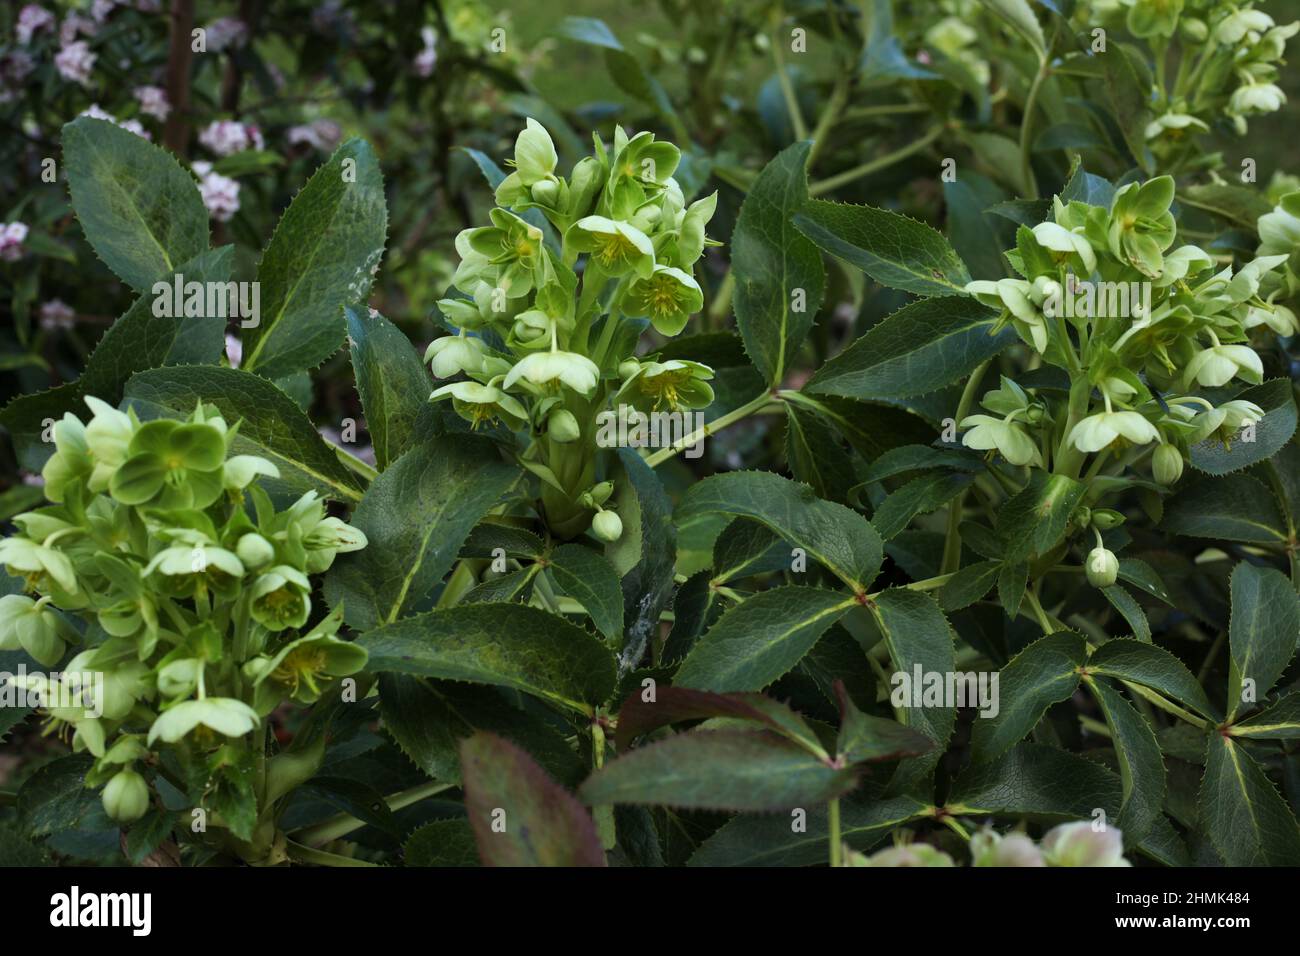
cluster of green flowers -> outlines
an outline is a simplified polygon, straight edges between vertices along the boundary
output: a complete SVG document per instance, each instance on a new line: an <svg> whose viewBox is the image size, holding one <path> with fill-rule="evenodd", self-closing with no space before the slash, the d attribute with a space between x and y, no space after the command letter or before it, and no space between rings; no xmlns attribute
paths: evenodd
<svg viewBox="0 0 1300 956"><path fill-rule="evenodd" d="M1146 129L1147 138L1158 152L1176 146L1195 131L1206 131L1218 117L1228 117L1239 134L1245 135L1248 117L1278 111L1287 98L1276 82L1287 41L1300 31L1300 21L1280 25L1252 4L1220 0L1095 0L1089 5L1081 5L1079 17L1107 24L1122 20L1130 33L1150 43L1159 70L1155 116ZM1166 83L1163 60L1174 38L1180 43L1177 75Z"/></svg>
<svg viewBox="0 0 1300 956"><path fill-rule="evenodd" d="M596 137L594 154L578 161L567 178L556 175L558 158L551 136L531 118L517 139L511 173L498 185L489 225L460 232L455 243L461 259L452 283L465 298L443 298L438 306L456 333L433 341L426 355L436 378L467 376L433 391L432 400L450 399L457 413L476 426L495 421L516 432L528 429L533 439L522 457L524 465L541 479L548 520L554 532L569 537L589 528L607 541L622 534L616 514L602 510L594 451L595 414L610 402L650 409L680 410L712 404L711 369L696 362L641 360L633 353L645 319L662 337L676 336L703 304L703 293L692 272L710 241L704 231L716 207L716 194L688 204L674 175L682 157L677 147L644 131L630 138L618 128L611 149Z"/></svg>
<svg viewBox="0 0 1300 956"><path fill-rule="evenodd" d="M19 532L0 542L0 562L27 592L0 597L0 650L24 650L42 665L59 671L14 678L48 705L46 731L70 737L73 748L97 758L85 785L104 788L102 799L109 816L124 822L140 818L150 806L149 784L138 768L159 769L161 745L172 745L182 763L202 765L206 756L254 730L285 699L314 702L330 679L359 672L367 659L364 650L335 636L342 620L336 612L300 636L312 613L310 575L326 571L338 553L365 547L365 535L326 512L313 491L280 512L255 479L278 476L276 465L258 456L229 454L239 429L201 405L186 422L164 419L146 422L90 396L91 419L84 423L69 412L52 429L56 449L42 471L50 505L16 516ZM65 661L71 645L81 649Z"/></svg>
<svg viewBox="0 0 1300 956"><path fill-rule="evenodd" d="M1284 253L1262 254L1236 271L1194 245L1175 245L1174 181L1168 176L1120 187L1108 208L1054 199L1052 220L1018 230L1017 247L1006 255L1022 278L970 282L966 290L1001 313L998 328L1010 324L1042 361L1069 373L1069 399L1054 389L1025 388L1008 378L981 399L984 412L962 418L965 446L997 452L1011 465L1035 467L1077 479L1086 455L1097 455L1088 476L1095 477L1108 462L1130 470L1150 456L1149 469L1156 483L1169 486L1180 478L1191 445L1210 438L1229 443L1243 426L1261 420L1262 408L1242 398L1214 403L1200 392L1239 381L1258 385L1264 365L1250 342L1251 335L1296 334L1296 316L1276 299L1283 286ZM1100 532L1122 520L1116 512L1094 507L1080 526L1094 528L1097 544L1086 564L1090 580L1099 587L1114 583L1117 561L1101 544ZM1091 487L1084 504L1091 505L1114 481Z"/></svg>
<svg viewBox="0 0 1300 956"><path fill-rule="evenodd" d="M1055 826L1037 844L1023 832L1001 834L986 828L973 835L970 841L971 866L978 867L1128 867L1132 864L1123 857L1122 832L1114 828L1094 829L1092 822L1075 822ZM905 843L869 855L847 850L843 865L873 867L952 867L957 865L950 855L926 843Z"/></svg>

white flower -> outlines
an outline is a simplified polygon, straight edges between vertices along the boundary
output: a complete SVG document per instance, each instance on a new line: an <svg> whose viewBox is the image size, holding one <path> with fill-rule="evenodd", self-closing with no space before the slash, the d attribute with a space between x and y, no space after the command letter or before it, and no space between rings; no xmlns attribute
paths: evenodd
<svg viewBox="0 0 1300 956"><path fill-rule="evenodd" d="M0 224L0 260L11 262L18 261L24 254L23 244L29 231L28 226L21 222L14 222L7 224Z"/></svg>
<svg viewBox="0 0 1300 956"><path fill-rule="evenodd" d="M39 321L41 328L51 331L72 329L74 325L75 310L56 297L42 304L39 311Z"/></svg>
<svg viewBox="0 0 1300 956"><path fill-rule="evenodd" d="M38 31L52 28L55 21L54 14L35 4L28 4L21 9L15 27L15 36L19 45L24 46L30 45L33 37Z"/></svg>
<svg viewBox="0 0 1300 956"><path fill-rule="evenodd" d="M151 136L136 119L119 121L116 117L104 110L97 103L91 105L88 109L82 112L79 116L87 116L109 122L150 141Z"/></svg>
<svg viewBox="0 0 1300 956"><path fill-rule="evenodd" d="M1267 326L1279 335L1285 337L1295 335L1300 332L1300 325L1294 312L1289 308L1280 304L1273 304L1271 309L1254 306L1249 306L1243 326L1248 329L1263 325Z"/></svg>
<svg viewBox="0 0 1300 956"><path fill-rule="evenodd" d="M60 45L65 47L77 40L79 36L95 37L98 27L94 20L82 16L75 12L71 12L65 18L59 27L59 37Z"/></svg>
<svg viewBox="0 0 1300 956"><path fill-rule="evenodd" d="M237 18L229 17L223 17L214 21L206 27L206 47L209 52L219 52L229 47L236 47L241 46L246 42L248 32L246 24Z"/></svg>
<svg viewBox="0 0 1300 956"><path fill-rule="evenodd" d="M165 90L156 86L139 86L134 89L133 93L139 104L142 113L153 117L161 122L167 119L171 108Z"/></svg>
<svg viewBox="0 0 1300 956"><path fill-rule="evenodd" d="M1215 345L1200 352L1192 358L1184 371L1184 379L1189 385L1194 382L1206 387L1216 387L1224 385L1239 375L1245 380L1257 384L1262 381L1263 371L1262 361L1254 350L1244 345Z"/></svg>
<svg viewBox="0 0 1300 956"><path fill-rule="evenodd" d="M1238 88L1231 96L1227 112L1236 115L1248 115L1274 112L1280 109L1288 100L1285 94L1276 84L1266 83L1252 83Z"/></svg>
<svg viewBox="0 0 1300 956"><path fill-rule="evenodd" d="M213 219L219 222L228 222L240 208L239 194L241 186L235 180L212 171L211 164L201 161L197 161L192 164L193 170L199 178L199 190L205 205Z"/></svg>
<svg viewBox="0 0 1300 956"><path fill-rule="evenodd" d="M424 356L424 361L431 364L432 372L436 378L446 378L463 372L480 372L483 367L483 360L486 348L482 340L462 335L456 336L445 336L435 340L428 346Z"/></svg>
<svg viewBox="0 0 1300 956"><path fill-rule="evenodd" d="M1215 37L1219 43L1233 47L1250 34L1250 44L1258 42L1261 34L1275 25L1272 17L1262 11L1254 10L1242 10L1234 13L1220 22L1215 31Z"/></svg>
<svg viewBox="0 0 1300 956"><path fill-rule="evenodd" d="M218 156L226 156L249 149L261 149L264 145L264 141L257 126L230 120L218 120L209 124L199 136L200 143Z"/></svg>
<svg viewBox="0 0 1300 956"><path fill-rule="evenodd" d="M242 342L238 337L228 334L225 337L225 353L228 361L232 368L238 368L242 359Z"/></svg>
<svg viewBox="0 0 1300 956"><path fill-rule="evenodd" d="M113 11L117 5L114 0L94 0L91 7L91 17L98 23L103 23Z"/></svg>
<svg viewBox="0 0 1300 956"><path fill-rule="evenodd" d="M428 78L432 73L437 61L437 52L436 47L437 35L435 30L431 27L426 26L420 31L424 46L413 62L413 71L422 78Z"/></svg>
<svg viewBox="0 0 1300 956"><path fill-rule="evenodd" d="M1127 867L1132 865L1123 856L1122 832L1111 825L1100 831L1094 829L1092 822L1083 821L1056 826L1043 837L1040 845L1048 864L1052 866L1087 867Z"/></svg>
<svg viewBox="0 0 1300 956"><path fill-rule="evenodd" d="M1208 131L1209 127L1205 122L1194 116L1183 113L1168 112L1148 123L1145 129L1145 139L1154 139L1172 131L1176 135L1189 128L1194 128L1200 131Z"/></svg>
<svg viewBox="0 0 1300 956"><path fill-rule="evenodd" d="M85 41L77 41L64 46L55 57L54 62L59 73L64 79L86 86L90 86L91 72L98 56L91 51Z"/></svg>
<svg viewBox="0 0 1300 956"><path fill-rule="evenodd" d="M1071 432L1068 441L1080 451L1087 453L1098 452L1108 447L1113 441L1122 436L1137 446L1159 439L1158 431L1144 416L1134 411L1106 411L1088 417L1077 423Z"/></svg>
<svg viewBox="0 0 1300 956"><path fill-rule="evenodd" d="M537 352L525 357L512 368L506 377L503 387L508 389L522 377L535 384L545 384L558 380L580 394L587 396L594 389L599 377L599 368L585 356L563 351Z"/></svg>
<svg viewBox="0 0 1300 956"><path fill-rule="evenodd" d="M982 414L965 417L960 424L963 429L970 429L963 435L962 442L966 447L978 450L990 450L996 448L1010 464L1020 466L1032 463L1042 465L1041 456L1032 439L1016 423Z"/></svg>

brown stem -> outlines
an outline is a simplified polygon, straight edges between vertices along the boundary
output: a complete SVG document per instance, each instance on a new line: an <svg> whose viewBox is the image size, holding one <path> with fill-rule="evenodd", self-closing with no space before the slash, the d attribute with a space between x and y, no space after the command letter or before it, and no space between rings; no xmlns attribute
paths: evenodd
<svg viewBox="0 0 1300 956"><path fill-rule="evenodd" d="M194 21L194 0L172 0L169 49L166 71L166 89L171 111L165 124L162 144L183 158L186 154L189 135L189 102L191 75L192 47L192 33Z"/></svg>

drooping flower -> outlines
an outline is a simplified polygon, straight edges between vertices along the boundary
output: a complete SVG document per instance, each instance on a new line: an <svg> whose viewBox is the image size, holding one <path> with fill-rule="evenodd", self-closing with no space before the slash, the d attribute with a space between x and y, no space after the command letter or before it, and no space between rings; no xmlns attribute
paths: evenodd
<svg viewBox="0 0 1300 956"><path fill-rule="evenodd" d="M288 565L278 565L263 573L254 581L250 595L252 617L270 630L277 631L290 627L301 627L307 620L310 614L310 581L303 573Z"/></svg>
<svg viewBox="0 0 1300 956"><path fill-rule="evenodd" d="M457 414L477 429L486 423L499 420L512 430L517 430L527 425L527 411L518 400L498 388L469 381L448 384L436 389L430 396L431 402L450 398Z"/></svg>
<svg viewBox="0 0 1300 956"><path fill-rule="evenodd" d="M972 867L1021 867L1034 868L1047 866L1041 852L1033 840L1023 833L1015 832L1001 835L985 827L972 836L970 843L971 863Z"/></svg>
<svg viewBox="0 0 1300 956"><path fill-rule="evenodd" d="M1080 451L1087 453L1098 452L1108 447L1118 438L1123 437L1137 446L1159 439L1159 433L1153 424L1137 411L1102 411L1083 419L1074 426L1067 441Z"/></svg>
<svg viewBox="0 0 1300 956"><path fill-rule="evenodd" d="M1226 384L1238 376L1253 384L1262 382L1263 370L1262 361L1257 353L1249 346L1216 344L1197 353L1188 363L1183 374L1184 382L1189 386L1194 383L1207 387L1218 387Z"/></svg>
<svg viewBox="0 0 1300 956"><path fill-rule="evenodd" d="M434 340L428 347L423 360L430 365L435 378L447 378L464 372L477 373L482 371L484 357L487 351L485 343L480 339L463 335L445 336Z"/></svg>
<svg viewBox="0 0 1300 956"><path fill-rule="evenodd" d="M1039 449L1024 429L1010 418L1001 419L981 414L965 417L960 424L961 429L969 429L963 434L962 445L977 450L986 451L995 449L1001 453L1008 463L1017 466L1035 464L1041 467L1043 463Z"/></svg>
<svg viewBox="0 0 1300 956"><path fill-rule="evenodd" d="M182 701L165 710L152 724L147 736L147 742L151 747L158 739L168 743L176 743L198 727L204 727L229 737L239 737L250 732L258 725L258 715L250 706L239 700L231 698L209 697L199 700Z"/></svg>
<svg viewBox="0 0 1300 956"><path fill-rule="evenodd" d="M520 360L510 371L504 380L503 387L509 389L522 378L534 384L543 385L558 381L586 397L594 389L599 378L599 369L590 359L575 353L564 351L534 352Z"/></svg>

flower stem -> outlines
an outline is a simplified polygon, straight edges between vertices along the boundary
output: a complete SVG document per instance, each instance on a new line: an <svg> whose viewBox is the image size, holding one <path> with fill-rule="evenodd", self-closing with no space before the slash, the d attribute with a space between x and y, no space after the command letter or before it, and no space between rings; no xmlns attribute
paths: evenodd
<svg viewBox="0 0 1300 956"><path fill-rule="evenodd" d="M689 434L670 446L659 450L648 456L645 460L650 467L655 467L701 440L714 434L732 424L762 409L774 401L779 401L771 392L765 391L749 402L717 418Z"/></svg>
<svg viewBox="0 0 1300 956"><path fill-rule="evenodd" d="M296 832L297 843L290 842L290 847L301 845L303 849L331 842L364 827L366 823L345 812L327 820ZM454 784L429 781L424 784L393 794L385 799L391 812L413 805L421 800L453 788Z"/></svg>
<svg viewBox="0 0 1300 956"><path fill-rule="evenodd" d="M285 846L290 859L296 862L335 867L378 867L375 863L343 856L303 845L289 840Z"/></svg>
<svg viewBox="0 0 1300 956"><path fill-rule="evenodd" d="M1045 53L1027 95L1021 122L1020 144L1022 182L1026 191L1026 198L1033 199L1038 198L1037 182L1032 167L1032 137L1034 112L1041 87L1047 75L1050 61Z"/></svg>
<svg viewBox="0 0 1300 956"><path fill-rule="evenodd" d="M836 189L863 177L884 169L925 149L940 136L944 128L943 124L936 124L921 138L904 147L833 176L812 184L809 189L809 196L818 196Z"/></svg>
<svg viewBox="0 0 1300 956"><path fill-rule="evenodd" d="M829 862L831 867L838 867L842 865L842 854L840 808L838 799L831 799L828 809L829 821Z"/></svg>

